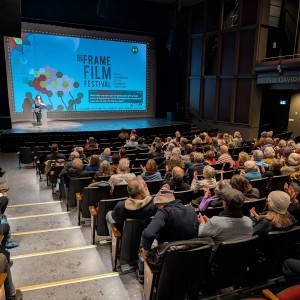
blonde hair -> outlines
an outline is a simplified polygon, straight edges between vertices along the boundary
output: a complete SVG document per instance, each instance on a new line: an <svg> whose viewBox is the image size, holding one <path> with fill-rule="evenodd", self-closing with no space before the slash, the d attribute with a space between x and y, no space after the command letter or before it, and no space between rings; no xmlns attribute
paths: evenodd
<svg viewBox="0 0 300 300"><path fill-rule="evenodd" d="M246 161L250 160L250 158L248 154L245 152L243 151L239 153L238 157L238 161L241 166L243 166Z"/></svg>
<svg viewBox="0 0 300 300"><path fill-rule="evenodd" d="M158 168L157 165L156 161L153 159L149 159L146 164L145 169L146 167L146 171L152 172L156 172Z"/></svg>
<svg viewBox="0 0 300 300"><path fill-rule="evenodd" d="M288 161L290 165L294 166L298 166L300 163L300 155L296 153L291 153L288 158Z"/></svg>
<svg viewBox="0 0 300 300"><path fill-rule="evenodd" d="M205 179L209 179L214 177L215 173L214 167L213 169L211 166L205 166L203 170L203 176Z"/></svg>
<svg viewBox="0 0 300 300"><path fill-rule="evenodd" d="M273 158L275 154L275 152L273 148L271 147L266 147L264 153L264 157L267 158Z"/></svg>
<svg viewBox="0 0 300 300"><path fill-rule="evenodd" d="M98 173L97 171L97 175L111 175L111 171L110 164L107 160L103 160L100 164L100 168Z"/></svg>
<svg viewBox="0 0 300 300"><path fill-rule="evenodd" d="M273 211L269 211L266 215L262 215L261 218L264 218L268 220L274 227L279 228L287 228L293 224L293 222L288 212L285 214L278 214L277 212Z"/></svg>

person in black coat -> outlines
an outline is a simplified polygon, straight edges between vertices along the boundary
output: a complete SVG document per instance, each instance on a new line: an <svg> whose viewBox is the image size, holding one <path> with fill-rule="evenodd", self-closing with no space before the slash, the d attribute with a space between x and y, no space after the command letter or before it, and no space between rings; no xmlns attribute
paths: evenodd
<svg viewBox="0 0 300 300"><path fill-rule="evenodd" d="M184 181L184 170L181 168L177 166L176 166L172 169L171 176L169 178L167 174L166 177L163 183L164 184L168 184L171 190L176 191L182 191L191 190L190 185L185 182Z"/></svg>

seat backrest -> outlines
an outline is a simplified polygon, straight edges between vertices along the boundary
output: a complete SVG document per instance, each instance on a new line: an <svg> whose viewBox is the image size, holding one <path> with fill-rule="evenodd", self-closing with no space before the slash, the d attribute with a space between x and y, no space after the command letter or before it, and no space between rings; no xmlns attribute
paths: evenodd
<svg viewBox="0 0 300 300"><path fill-rule="evenodd" d="M267 177L265 178L255 179L250 181L251 184L253 188L257 188L259 191L261 197L266 195L266 192L268 184L270 180L271 179Z"/></svg>
<svg viewBox="0 0 300 300"><path fill-rule="evenodd" d="M222 170L223 166L223 164L221 163L217 163L219 164L211 164L210 166L214 168L216 170Z"/></svg>
<svg viewBox="0 0 300 300"><path fill-rule="evenodd" d="M159 278L156 295L156 300L161 300L170 299L175 300L184 299L188 295L192 300L198 293L200 284L203 280L207 271L209 260L211 253L211 246L205 245L194 249L182 251L171 252L166 254ZM195 267L200 266L202 267Z"/></svg>
<svg viewBox="0 0 300 300"><path fill-rule="evenodd" d="M120 255L120 263L136 261L138 258L138 252L140 244L141 236L143 231L148 225L151 221L151 217L147 219L128 219L124 221L122 235L122 239Z"/></svg>
<svg viewBox="0 0 300 300"><path fill-rule="evenodd" d="M110 185L106 184L108 185L104 185L93 187L84 187L82 193L83 194L81 203L82 215L83 218L89 218L91 217L89 209L89 205L90 206L98 207L99 200L105 199L109 199L110 197Z"/></svg>
<svg viewBox="0 0 300 300"><path fill-rule="evenodd" d="M255 277L263 276L265 278L274 276L281 272L282 263L285 259L287 255L293 248L296 243L300 241L300 225L290 230L282 231L273 231L259 237L258 252L262 254L261 261L263 261L263 264L257 265L257 269L253 271L256 273Z"/></svg>
<svg viewBox="0 0 300 300"><path fill-rule="evenodd" d="M147 185L150 195L152 195L158 193L158 192L162 185L163 181L163 179L159 180L155 180L149 181L145 181Z"/></svg>
<svg viewBox="0 0 300 300"><path fill-rule="evenodd" d="M83 178L71 178L69 182L69 183L68 202L69 206L76 206L76 193L80 193L81 194L84 187L86 187L93 182L91 177L85 177Z"/></svg>
<svg viewBox="0 0 300 300"><path fill-rule="evenodd" d="M268 188L270 191L279 190L284 191L284 184L289 182L290 180L290 176L288 175L280 175L278 176L274 176L272 177L268 186Z"/></svg>
<svg viewBox="0 0 300 300"><path fill-rule="evenodd" d="M263 212L264 209L266 205L266 198L261 198L259 199L252 199L254 200L244 202L242 209L243 215L246 216L250 216L250 214L249 210L253 207L255 208L255 210L258 214L262 212Z"/></svg>
<svg viewBox="0 0 300 300"><path fill-rule="evenodd" d="M259 238L258 236L256 236L245 239L224 242L219 245L214 255L212 260L212 264L214 268L213 276L211 284L213 284L216 289L220 289L234 285L238 285L240 281L245 274L250 261L253 257L256 249Z"/></svg>
<svg viewBox="0 0 300 300"><path fill-rule="evenodd" d="M214 216L218 216L220 212L222 212L224 210L223 206L218 206L216 207L208 207L205 211L204 213L201 214L208 216L206 217L210 218Z"/></svg>
<svg viewBox="0 0 300 300"><path fill-rule="evenodd" d="M127 197L123 197L123 198L112 199L108 199L100 200L98 204L97 226L97 235L100 236L108 236L109 234L107 226L106 217L107 212L113 210L119 201L123 201L127 199Z"/></svg>
<svg viewBox="0 0 300 300"><path fill-rule="evenodd" d="M100 181L98 182L103 181L108 181L110 179L111 175L101 175L103 176L98 176L96 177L96 181Z"/></svg>
<svg viewBox="0 0 300 300"><path fill-rule="evenodd" d="M19 152L19 162L23 164L27 164L32 163L33 159L31 148L32 147L20 147Z"/></svg>
<svg viewBox="0 0 300 300"><path fill-rule="evenodd" d="M114 188L113 192L111 197L114 198L129 197L128 191L127 188L128 184L123 184L119 185L115 185Z"/></svg>
<svg viewBox="0 0 300 300"><path fill-rule="evenodd" d="M188 190L186 191L182 191L174 192L174 195L175 199L180 199L182 201L183 205L185 205L189 203L193 200L194 192L193 190Z"/></svg>
<svg viewBox="0 0 300 300"><path fill-rule="evenodd" d="M144 158L142 159L137 159L133 162L134 166L134 167L139 168L141 164L142 165L145 166L148 160L148 158Z"/></svg>

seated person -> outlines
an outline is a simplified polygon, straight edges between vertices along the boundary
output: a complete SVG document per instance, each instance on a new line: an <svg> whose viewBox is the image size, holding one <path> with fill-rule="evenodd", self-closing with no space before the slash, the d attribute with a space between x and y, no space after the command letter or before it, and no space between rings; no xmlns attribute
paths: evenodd
<svg viewBox="0 0 300 300"><path fill-rule="evenodd" d="M191 185L191 189L195 191L193 192L197 192L200 189L204 188L205 186L209 188L217 186L216 185L216 179L214 178L215 174L215 170L210 166L205 166L203 170L203 178L205 179L199 180L198 179L198 174L196 170L194 173L194 178Z"/></svg>
<svg viewBox="0 0 300 300"><path fill-rule="evenodd" d="M104 160L106 160L110 163L112 163L111 151L110 148L106 148L100 156L100 162Z"/></svg>
<svg viewBox="0 0 300 300"><path fill-rule="evenodd" d="M244 177L245 176L239 175L234 175L231 179L230 181L231 187L242 192L245 197L245 201L249 201L252 199L258 199L260 198L260 194L258 189L257 188L253 188L249 180Z"/></svg>
<svg viewBox="0 0 300 300"><path fill-rule="evenodd" d="M137 139L139 140L137 141L138 143L136 147L137 150L148 150L151 148L148 146L149 145L145 143L145 138L141 137Z"/></svg>
<svg viewBox="0 0 300 300"><path fill-rule="evenodd" d="M22 290L17 289L16 290L12 280L12 277L10 269L10 263L8 260L8 259L5 254L1 253L0 254L0 273L6 273L6 278L4 282L5 295L7 300L21 300L23 299L23 295L21 291Z"/></svg>
<svg viewBox="0 0 300 300"><path fill-rule="evenodd" d="M227 180L221 180L216 183L216 185L214 189L214 194L212 197L209 187L204 187L204 197L199 197L199 198L192 201L193 206L195 207L200 206L198 207L200 211L205 211L209 206L213 207L217 207L222 206L222 202L221 195L222 190L227 187L231 187L229 181Z"/></svg>
<svg viewBox="0 0 300 300"><path fill-rule="evenodd" d="M130 162L128 159L124 158L120 160L119 165L117 170L117 174L112 174L108 182L111 186L111 192L113 192L115 185L128 184L130 180L131 180L137 176L133 173L130 173L130 167L129 169Z"/></svg>
<svg viewBox="0 0 300 300"><path fill-rule="evenodd" d="M220 244L221 242L230 241L252 237L253 231L251 218L242 215L242 207L244 203L245 197L240 191L227 187L222 190L220 196L223 202L224 211L219 214L218 216L214 216L210 219L204 215L203 217L200 212L198 216L199 224L199 230L198 237L210 237L213 241L216 246ZM214 247L214 251L217 249Z"/></svg>
<svg viewBox="0 0 300 300"><path fill-rule="evenodd" d="M88 172L84 170L84 166L81 159L77 158L75 158L72 162L71 166L67 170L65 179L67 179L65 182L68 188L68 180L70 180L72 178L80 178L89 177L89 173Z"/></svg>
<svg viewBox="0 0 300 300"><path fill-rule="evenodd" d="M262 172L262 177L270 177L282 175L281 171L282 165L279 159L273 159L269 165L269 169L263 173Z"/></svg>
<svg viewBox="0 0 300 300"><path fill-rule="evenodd" d="M65 159L63 160L67 161L67 159L65 155L61 153L59 153L59 148L57 144L52 144L51 147L51 154L49 154L46 156L46 160L50 160Z"/></svg>
<svg viewBox="0 0 300 300"><path fill-rule="evenodd" d="M141 241L141 252L147 255L147 251L151 249L152 243L156 239L159 244L166 241L168 242L191 239L196 238L198 233L198 227L197 216L193 208L184 206L181 201L175 198L168 185L164 185L157 194L154 199L154 203L157 207L158 211L154 216L152 220L142 234ZM140 283L143 283L144 264L141 256L140 258L137 271L137 276Z"/></svg>
<svg viewBox="0 0 300 300"><path fill-rule="evenodd" d="M186 173L188 176L190 184L191 183L194 177L194 173L196 170L198 175L202 175L203 171L205 165L203 164L204 160L204 156L203 153L195 152L194 155L194 164L187 169Z"/></svg>
<svg viewBox="0 0 300 300"><path fill-rule="evenodd" d="M124 146L126 148L136 148L136 147L138 143L136 141L136 137L133 135L131 135L129 140L127 140Z"/></svg>
<svg viewBox="0 0 300 300"><path fill-rule="evenodd" d="M121 131L119 135L118 136L119 139L128 139L129 138L129 134L127 132L125 128L121 128Z"/></svg>
<svg viewBox="0 0 300 300"><path fill-rule="evenodd" d="M142 178L138 177L131 180L128 184L128 192L130 197L124 201L118 202L116 206L113 210L108 212L106 216L107 224L111 236L111 228L109 224L116 223L118 230L122 230L123 225L124 221L128 218L135 219L146 219L152 216L156 213L157 209L154 204L153 197L149 195L149 190L148 192L147 186Z"/></svg>
<svg viewBox="0 0 300 300"><path fill-rule="evenodd" d="M255 210L255 208L250 209L250 214L253 224L253 235L267 233L271 231L282 230L288 230L292 228L297 225L297 221L288 211L290 204L290 197L286 192L276 190L271 192L268 196L267 203L269 211L265 213L258 215Z"/></svg>
<svg viewBox="0 0 300 300"><path fill-rule="evenodd" d="M145 167L144 168L141 164L141 169L143 172L141 175L142 177L145 181L158 180L162 179L160 172L159 173L157 165L154 159L149 159L147 162Z"/></svg>
<svg viewBox="0 0 300 300"><path fill-rule="evenodd" d="M99 159L99 155L94 155L96 154L92 155L89 159L88 158L89 164L84 166L84 170L88 172L99 171L99 167L100 163Z"/></svg>
<svg viewBox="0 0 300 300"><path fill-rule="evenodd" d="M109 176L113 174L112 169L111 171L111 167L108 161L107 160L103 160L100 164L99 169L95 174L94 178L96 179L99 176ZM99 159L98 160L99 162Z"/></svg>
<svg viewBox="0 0 300 300"><path fill-rule="evenodd" d="M87 139L87 144L85 145L84 150L90 150L99 149L99 145L94 137L89 137L89 139Z"/></svg>
<svg viewBox="0 0 300 300"><path fill-rule="evenodd" d="M254 161L250 160L244 163L244 169L241 170L240 173L242 175L246 178L251 181L251 180L255 179L259 179L262 177L260 172L259 168Z"/></svg>
<svg viewBox="0 0 300 300"><path fill-rule="evenodd" d="M163 182L163 184L168 184L171 190L176 191L181 191L190 190L190 185L184 182L183 177L184 179L184 170L180 167L176 166L172 169L171 173L171 177L170 178L166 178Z"/></svg>

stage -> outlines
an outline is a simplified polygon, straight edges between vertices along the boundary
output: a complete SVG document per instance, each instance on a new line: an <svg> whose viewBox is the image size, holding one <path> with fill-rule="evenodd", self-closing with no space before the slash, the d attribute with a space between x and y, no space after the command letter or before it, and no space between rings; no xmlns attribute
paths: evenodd
<svg viewBox="0 0 300 300"><path fill-rule="evenodd" d="M147 136L159 134L171 134L173 137L176 130L183 132L188 132L192 129L190 124L182 121L172 121L167 119L149 118L136 118L132 119L108 119L86 120L48 120L47 126L36 126L31 122L16 122L12 124L12 129L5 130L1 135L1 152L17 152L21 146L25 146L25 142L33 142L70 141L77 139L85 139L93 135L96 139L105 138L117 137L122 127L125 127L129 133L131 129L136 129L138 136Z"/></svg>

